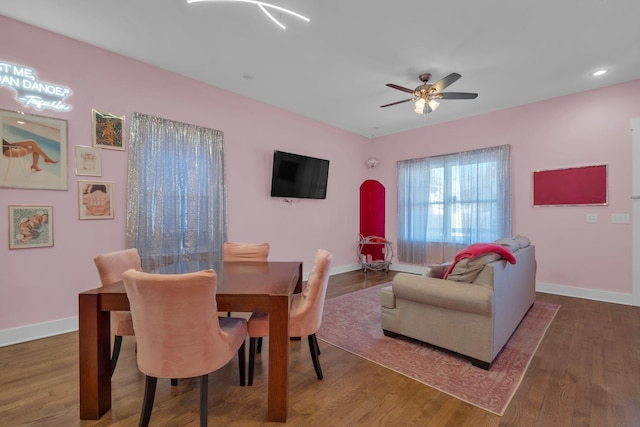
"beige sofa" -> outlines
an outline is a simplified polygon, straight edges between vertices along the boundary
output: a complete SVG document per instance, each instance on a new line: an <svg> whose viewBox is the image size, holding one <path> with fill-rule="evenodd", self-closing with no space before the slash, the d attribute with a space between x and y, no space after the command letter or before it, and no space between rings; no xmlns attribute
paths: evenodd
<svg viewBox="0 0 640 427"><path fill-rule="evenodd" d="M535 248L525 236L510 237L491 243L508 248L515 260L515 264L511 264L500 255L492 252L458 261L446 280L431 276L439 276L438 270L444 270L443 266L432 266L424 276L403 273L395 275L391 286L383 288L380 295L382 328L386 336L394 337L402 335L468 356L474 365L485 369L489 368L535 300L535 287L536 269Z"/></svg>

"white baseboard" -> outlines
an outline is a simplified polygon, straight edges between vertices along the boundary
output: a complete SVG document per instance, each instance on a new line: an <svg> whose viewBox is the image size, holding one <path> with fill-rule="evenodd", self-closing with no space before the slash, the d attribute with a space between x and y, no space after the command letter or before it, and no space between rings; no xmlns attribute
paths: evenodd
<svg viewBox="0 0 640 427"><path fill-rule="evenodd" d="M536 291L544 293L593 300L603 302L615 303L625 305L633 305L633 294L628 294L582 288L570 286L545 283L541 282L536 282Z"/></svg>
<svg viewBox="0 0 640 427"><path fill-rule="evenodd" d="M78 330L78 316L68 318L24 326L11 329L0 330L0 347L2 347L34 340L48 337Z"/></svg>
<svg viewBox="0 0 640 427"><path fill-rule="evenodd" d="M409 273L423 275L427 269L426 266L415 265L401 264L390 264L390 270L395 271Z"/></svg>
<svg viewBox="0 0 640 427"><path fill-rule="evenodd" d="M11 329L0 330L0 347L12 345L61 334L76 331L78 330L78 316L68 318L24 326ZM332 269L332 275L358 270L360 267L358 263L337 267ZM303 274L303 280L307 281L309 273Z"/></svg>
<svg viewBox="0 0 640 427"><path fill-rule="evenodd" d="M29 325L11 329L0 330L0 347L2 347L70 332L78 330L78 316ZM552 284L536 282L536 291L546 293L565 296L626 305L633 305L633 298L631 294L627 294ZM391 264L389 270L417 274L424 274L425 267L421 266L398 264ZM334 275L361 269L359 263L355 263L333 268L331 274ZM305 273L303 280L308 280L308 273Z"/></svg>

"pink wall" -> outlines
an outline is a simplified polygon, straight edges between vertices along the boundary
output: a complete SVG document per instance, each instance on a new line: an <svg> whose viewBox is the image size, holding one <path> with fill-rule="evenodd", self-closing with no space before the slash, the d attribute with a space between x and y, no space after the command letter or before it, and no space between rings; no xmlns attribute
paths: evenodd
<svg viewBox="0 0 640 427"><path fill-rule="evenodd" d="M375 155L382 161L375 176L387 187L387 236L394 242L397 235L396 188L395 161L450 153L511 143L513 212L513 233L528 236L536 246L538 266L537 280L542 283L629 294L632 290L631 273L631 224L610 224L611 213L631 213L631 142L630 119L640 117L640 80L536 103L375 139ZM552 169L594 164L609 164L609 206L567 207L532 207L532 171L540 169ZM599 223L586 224L586 213L598 214Z"/></svg>
<svg viewBox="0 0 640 427"><path fill-rule="evenodd" d="M48 191L0 188L0 243L0 330L77 316L77 293L98 286L98 278L92 259L95 254L124 248L127 152L103 150L102 177L94 179L114 182L116 203L114 220L78 220L77 180L90 178L74 176L73 146L91 144L91 108L127 115L127 122L134 111L221 130L225 136L225 146L228 204L228 239L240 241L267 241L271 243L271 260L303 260L305 272L309 271L316 249L322 247L334 253L336 268L355 263L358 222L358 197L360 184L368 176L365 162L370 140L217 88L66 38L0 16L0 39L4 41L0 61L32 67L40 80L70 87L74 94L66 100L74 109L68 113L28 111L16 101L14 90L0 86L0 109L19 110L68 120L69 162L69 191ZM327 200L303 200L291 205L269 195L272 158L275 149L330 159L330 171ZM7 207L11 204L50 204L54 206L55 247L51 248L8 250Z"/></svg>
<svg viewBox="0 0 640 427"><path fill-rule="evenodd" d="M130 116L133 111L224 130L228 186L229 240L271 242L273 260L302 260L308 272L315 250L321 246L335 253L337 269L355 264L360 185L365 179L378 179L386 188L386 235L392 241L397 240L395 160L434 155L503 144L512 144L514 232L529 236L538 248L539 282L625 293L631 293L631 248L630 225L610 225L610 213L631 213L631 153L629 118L640 117L640 81L625 84L376 139L373 144L366 138L116 55L0 16L0 39L4 41L0 60L34 68L41 80L70 87L75 93L66 101L74 107L70 113L31 112L68 120L69 154L75 145L91 145L91 108ZM103 150L102 180L115 182L116 211L114 220L78 220L76 181L84 178L73 175L74 159L69 162L69 191L49 191L0 188L0 240L0 331L77 316L77 293L99 285L92 258L95 254L124 248L126 184L126 152ZM609 207L531 208L531 174L533 170L608 162L610 168ZM327 200L303 201L291 205L269 197L272 150L278 149L331 160ZM50 204L54 206L55 246L51 248L8 250L8 204ZM11 89L0 87L0 109L23 110ZM374 171L368 171L364 161L373 154L383 161ZM599 213L599 224L585 224L585 213Z"/></svg>

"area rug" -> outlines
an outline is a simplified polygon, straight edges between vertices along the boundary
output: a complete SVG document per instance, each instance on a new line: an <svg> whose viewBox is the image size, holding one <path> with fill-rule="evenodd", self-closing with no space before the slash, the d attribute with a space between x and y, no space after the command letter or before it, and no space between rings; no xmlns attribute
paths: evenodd
<svg viewBox="0 0 640 427"><path fill-rule="evenodd" d="M536 301L488 371L473 366L466 357L405 337L392 338L384 336L380 324L380 310L379 295L381 287L390 286L390 282L327 300L324 307L323 323L316 336L330 344L383 366L492 413L502 416L518 387L533 356L560 306Z"/></svg>

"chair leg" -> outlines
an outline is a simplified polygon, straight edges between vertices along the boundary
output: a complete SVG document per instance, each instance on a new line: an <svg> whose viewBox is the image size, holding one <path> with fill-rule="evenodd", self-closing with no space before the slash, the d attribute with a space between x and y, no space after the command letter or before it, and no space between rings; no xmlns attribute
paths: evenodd
<svg viewBox="0 0 640 427"><path fill-rule="evenodd" d="M318 344L317 337L315 337L314 341L317 353L317 355L321 355L321 353L320 348Z"/></svg>
<svg viewBox="0 0 640 427"><path fill-rule="evenodd" d="M323 380L323 375L320 364L318 356L319 356L319 347L317 341L316 334L312 334L308 336L309 347L312 359L318 380Z"/></svg>
<svg viewBox="0 0 640 427"><path fill-rule="evenodd" d="M208 374L206 374L201 376L201 384L200 413L200 427L207 427L208 409Z"/></svg>
<svg viewBox="0 0 640 427"><path fill-rule="evenodd" d="M139 427L147 427L149 424L151 414L154 400L157 381L157 378L149 376L144 376L146 377L145 386L145 391L143 403L142 411L139 423Z"/></svg>
<svg viewBox="0 0 640 427"><path fill-rule="evenodd" d="M177 386L178 384L178 379L176 378L171 378L171 385L173 386Z"/></svg>
<svg viewBox="0 0 640 427"><path fill-rule="evenodd" d="M245 357L246 359L245 352L245 343L244 340L238 351L238 359L239 369L240 381L240 385L244 387L245 385L245 378L246 368Z"/></svg>
<svg viewBox="0 0 640 427"><path fill-rule="evenodd" d="M258 340L257 348L256 352L259 354L261 353L263 341L263 337L259 337Z"/></svg>
<svg viewBox="0 0 640 427"><path fill-rule="evenodd" d="M122 336L115 335L113 353L112 351L111 364L111 376L113 375L118 359L121 348L122 342Z"/></svg>
<svg viewBox="0 0 640 427"><path fill-rule="evenodd" d="M255 360L256 348L256 344L257 338L250 337L249 361L248 374L248 385L251 386L253 385L253 380Z"/></svg>

